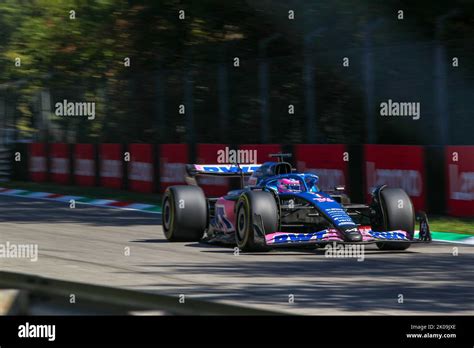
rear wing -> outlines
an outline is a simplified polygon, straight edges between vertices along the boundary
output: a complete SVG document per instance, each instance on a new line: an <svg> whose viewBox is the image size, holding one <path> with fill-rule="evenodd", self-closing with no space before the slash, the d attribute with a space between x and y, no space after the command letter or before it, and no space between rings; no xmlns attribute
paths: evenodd
<svg viewBox="0 0 474 348"><path fill-rule="evenodd" d="M245 164L240 165L232 164L208 164L204 165L192 164L187 164L186 167L186 173L190 176L233 176L250 175L262 165L259 164Z"/></svg>
<svg viewBox="0 0 474 348"><path fill-rule="evenodd" d="M203 165L193 164L186 164L186 175L185 179L188 184L193 185L197 185L196 177L201 176L228 177L240 177L242 186L243 186L243 178L250 175L259 168L260 168L261 164L207 164Z"/></svg>

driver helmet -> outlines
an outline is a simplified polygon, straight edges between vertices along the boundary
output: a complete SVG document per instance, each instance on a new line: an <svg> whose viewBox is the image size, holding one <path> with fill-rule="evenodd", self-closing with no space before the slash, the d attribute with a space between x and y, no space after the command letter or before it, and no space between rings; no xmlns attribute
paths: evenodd
<svg viewBox="0 0 474 348"><path fill-rule="evenodd" d="M299 181L294 179L281 179L279 180L278 181L278 190L280 193L283 192L301 192L301 185Z"/></svg>
<svg viewBox="0 0 474 348"><path fill-rule="evenodd" d="M319 191L318 184L319 178L317 175L311 174L312 175L308 175L305 177L305 181L308 187L310 192L317 192Z"/></svg>

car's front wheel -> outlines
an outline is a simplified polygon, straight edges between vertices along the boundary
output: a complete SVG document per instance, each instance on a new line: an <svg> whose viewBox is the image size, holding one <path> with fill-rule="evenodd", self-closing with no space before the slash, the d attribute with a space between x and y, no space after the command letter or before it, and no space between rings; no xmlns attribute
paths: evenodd
<svg viewBox="0 0 474 348"><path fill-rule="evenodd" d="M399 188L388 188L386 187L381 190L379 194L379 200L380 214L383 214L382 226L380 226L383 230L387 231L402 230L407 232L408 239L412 240L414 236L415 224L415 214L413 205L410 198L405 191ZM377 247L381 250L407 250L410 246L410 242L378 242Z"/></svg>
<svg viewBox="0 0 474 348"><path fill-rule="evenodd" d="M266 251L270 249L264 242L265 234L273 233L277 231L278 227L278 208L275 199L271 193L262 191L249 191L241 195L236 206L236 243L239 248L244 251ZM257 234L260 236L259 241L257 241Z"/></svg>

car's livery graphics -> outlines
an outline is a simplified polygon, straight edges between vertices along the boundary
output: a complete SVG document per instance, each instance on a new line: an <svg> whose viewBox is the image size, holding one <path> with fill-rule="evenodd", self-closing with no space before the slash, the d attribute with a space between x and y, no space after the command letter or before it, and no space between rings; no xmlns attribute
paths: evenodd
<svg viewBox="0 0 474 348"><path fill-rule="evenodd" d="M333 199L327 193L321 192L315 193L307 192L299 193L297 196L311 203L332 222L333 222L336 227L342 227L346 228L357 227L353 220L349 217L339 203L338 203Z"/></svg>
<svg viewBox="0 0 474 348"><path fill-rule="evenodd" d="M325 229L327 230L307 233L299 233L277 232L265 236L267 244L273 244L277 245L279 244L298 243L325 242L344 242L344 235L338 229ZM407 232L401 230L382 232L371 231L369 226L369 230L365 229L360 229L363 236L363 242L368 242L388 240L401 240L408 241Z"/></svg>
<svg viewBox="0 0 474 348"><path fill-rule="evenodd" d="M237 174L241 172L246 173L252 173L261 166L259 164L245 165L232 165L210 164L208 165L194 165L195 170L202 174L214 174L219 173L224 174L228 173L229 174Z"/></svg>
<svg viewBox="0 0 474 348"><path fill-rule="evenodd" d="M231 201L221 198L215 203L215 218L211 222L211 223L215 229L220 230L225 233L235 232L234 219L235 221L234 205L235 201Z"/></svg>

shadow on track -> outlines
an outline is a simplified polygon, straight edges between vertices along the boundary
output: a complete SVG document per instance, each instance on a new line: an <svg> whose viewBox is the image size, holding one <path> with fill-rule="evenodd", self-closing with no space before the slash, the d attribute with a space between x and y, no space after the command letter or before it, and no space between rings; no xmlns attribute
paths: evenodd
<svg viewBox="0 0 474 348"><path fill-rule="evenodd" d="M145 287L160 287L165 289L157 292L173 295L182 293L211 300L235 300L246 304L288 305L288 308L305 309L311 308L311 314L327 314L326 308L350 313L356 311L387 312L398 310L409 312L428 313L432 312L474 314L474 273L472 269L474 258L473 253L454 256L447 254L425 254L414 251L410 253L380 253L375 250L369 250L363 263L352 259L327 259L317 251L313 251L314 257L303 255L300 260L285 261L285 252L267 253L268 259L255 260L252 253L235 256L227 262L211 263L192 263L141 265L150 269L147 274L163 273L197 276L213 275L212 280L203 283L190 285L180 284L171 285L149 284ZM288 297L292 293L295 297L295 304L288 304ZM403 303L398 302L400 293L404 299ZM235 261L242 257L242 262Z"/></svg>

